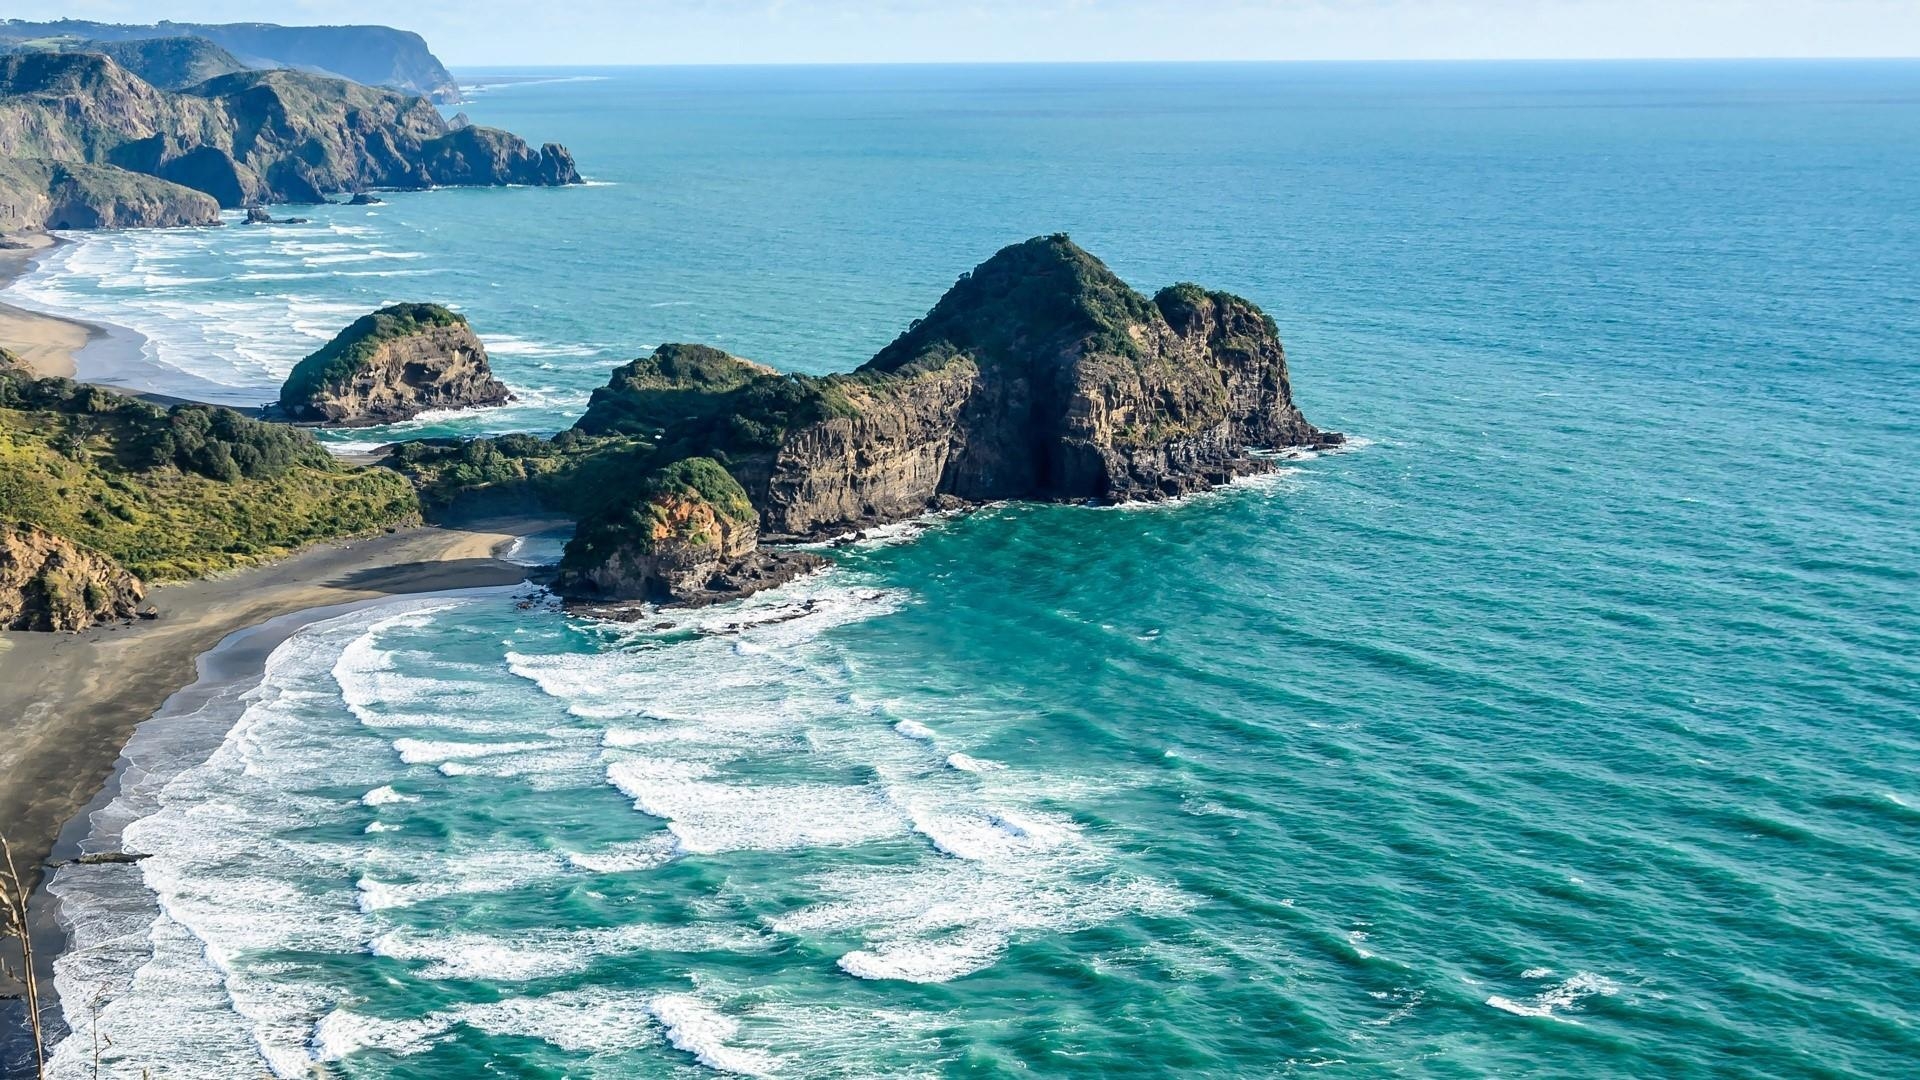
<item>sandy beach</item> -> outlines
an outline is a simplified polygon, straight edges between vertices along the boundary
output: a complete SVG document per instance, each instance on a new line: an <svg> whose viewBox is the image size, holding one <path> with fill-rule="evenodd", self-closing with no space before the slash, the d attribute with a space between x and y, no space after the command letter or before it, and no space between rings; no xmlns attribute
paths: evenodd
<svg viewBox="0 0 1920 1080"><path fill-rule="evenodd" d="M0 303L0 346L14 353L36 374L42 377L76 377L76 355L90 342L103 335L98 328ZM38 254L53 246L58 241L44 233L19 233L7 238L28 246L0 248L0 290L4 288L29 269Z"/></svg>
<svg viewBox="0 0 1920 1080"><path fill-rule="evenodd" d="M233 632L287 613L385 596L520 583L530 570L497 557L512 540L563 524L550 519L522 518L480 522L465 528L423 527L312 548L284 560L212 579L155 587L148 595L160 618L70 634L0 634L0 716L10 720L9 738L0 744L0 821L21 860L37 866L46 859L62 826L92 800L111 774L132 729L156 712L169 695L195 681L196 658Z"/></svg>

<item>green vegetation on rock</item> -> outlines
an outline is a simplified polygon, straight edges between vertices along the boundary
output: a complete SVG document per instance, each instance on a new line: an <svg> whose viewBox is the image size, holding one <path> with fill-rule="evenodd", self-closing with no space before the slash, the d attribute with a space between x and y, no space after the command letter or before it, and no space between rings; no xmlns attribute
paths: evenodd
<svg viewBox="0 0 1920 1080"><path fill-rule="evenodd" d="M342 467L302 430L250 420L229 409L183 404L167 409L72 381L0 373L0 520L28 523L106 554L145 580L164 581L200 576L277 556L314 542L372 531L417 519L418 502L406 480L388 470Z"/></svg>
<svg viewBox="0 0 1920 1080"><path fill-rule="evenodd" d="M1139 358L1142 349L1128 328L1161 320L1153 304L1062 233L1007 247L960 279L925 316L860 369L864 372L902 373L941 365L961 354L973 355L985 364L1004 357L1041 355L1084 343L1085 350Z"/></svg>
<svg viewBox="0 0 1920 1080"><path fill-rule="evenodd" d="M729 534L750 536L757 530L758 516L743 486L719 463L707 457L678 459L650 471L631 487L625 497L583 521L563 556L562 571L582 570L603 564L618 550L653 555L675 547L722 549Z"/></svg>
<svg viewBox="0 0 1920 1080"><path fill-rule="evenodd" d="M429 328L466 325L464 317L438 304L424 303L403 303L389 306L357 320L326 345L297 364L282 387L279 405L291 414L296 414L317 395L334 392L345 386L361 368L371 360L383 343L412 335Z"/></svg>
<svg viewBox="0 0 1920 1080"><path fill-rule="evenodd" d="M160 89L102 53L32 48L0 55L0 161L44 163L38 170L0 169L0 228L58 227L50 211L45 163L118 169L167 181L211 196L228 209L274 202L321 202L331 193L379 188L422 189L436 185L565 184L581 182L570 154L552 143L536 149L510 133L471 126L455 131L431 104L418 97L303 71L247 70L221 74L178 90ZM129 209L110 225L182 224L179 211L149 222ZM90 227L76 214L71 226Z"/></svg>
<svg viewBox="0 0 1920 1080"><path fill-rule="evenodd" d="M39 50L59 52L93 52L105 55L149 83L162 89L179 90L221 75L246 70L246 66L226 50L205 38L182 36L121 40L101 40L65 36L9 43L0 40L0 53Z"/></svg>
<svg viewBox="0 0 1920 1080"><path fill-rule="evenodd" d="M575 430L590 435L618 434L657 436L675 422L710 414L721 407L723 396L764 375L773 375L770 369L745 361L714 348L695 344L662 344L648 357L636 359L615 370L606 386L594 390L585 414L573 425Z"/></svg>
<svg viewBox="0 0 1920 1080"><path fill-rule="evenodd" d="M652 443L620 436L593 438L568 430L549 440L521 433L462 440L418 440L397 445L388 461L416 485L423 508L431 515L444 515L475 507L503 509L541 508L585 517L628 491L652 455Z"/></svg>

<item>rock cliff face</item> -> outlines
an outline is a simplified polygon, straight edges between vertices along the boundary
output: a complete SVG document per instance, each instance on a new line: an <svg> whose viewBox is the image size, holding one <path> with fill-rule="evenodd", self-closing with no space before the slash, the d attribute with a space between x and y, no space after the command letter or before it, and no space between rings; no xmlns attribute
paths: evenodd
<svg viewBox="0 0 1920 1080"><path fill-rule="evenodd" d="M226 208L278 202L320 202L330 194L378 188L420 189L440 185L561 185L581 182L571 156L556 144L534 150L516 136L487 127L452 129L424 99L295 71L247 71L216 77L177 93L160 90L101 54L36 50L0 57L0 160L91 165L151 176L210 195ZM0 229L53 224L22 211L35 195L0 177Z"/></svg>
<svg viewBox="0 0 1920 1080"><path fill-rule="evenodd" d="M696 605L734 597L784 582L825 562L808 553L759 551L756 513L739 483L718 463L704 457L678 460L646 475L630 496L607 514L589 523L569 546L556 589L588 601L662 601Z"/></svg>
<svg viewBox="0 0 1920 1080"><path fill-rule="evenodd" d="M219 48L232 63L258 69L290 68L408 92L446 105L461 100L456 82L418 34L382 26L340 26L290 27L263 23L201 24L166 22L144 26L69 20L34 22L0 20L0 41L51 41L69 48L116 46L134 49L153 39L201 39ZM140 56L155 56L153 49L141 49Z"/></svg>
<svg viewBox="0 0 1920 1080"><path fill-rule="evenodd" d="M0 630L67 631L83 629L102 622L133 618L145 593L139 581L107 557L31 526L0 525Z"/></svg>
<svg viewBox="0 0 1920 1080"><path fill-rule="evenodd" d="M707 457L723 465L747 495L765 539L813 538L912 517L930 509L1008 499L1120 502L1172 498L1272 467L1251 450L1338 445L1343 437L1310 425L1293 403L1285 356L1273 322L1245 299L1184 284L1148 299L1063 235L1008 247L959 281L930 313L875 358L851 374L821 378L775 375L714 350L673 345L619 370L576 427L584 435L615 433L654 438L653 463ZM581 543L567 555L575 570L560 588L619 590L631 571L605 556L618 545ZM583 536L618 535L625 504L618 500L583 526Z"/></svg>
<svg viewBox="0 0 1920 1080"><path fill-rule="evenodd" d="M399 422L431 409L467 408L502 404L511 398L506 386L493 377L483 344L462 316L433 304L398 304L361 318L321 349L299 363L283 386L276 412L285 419L351 426Z"/></svg>

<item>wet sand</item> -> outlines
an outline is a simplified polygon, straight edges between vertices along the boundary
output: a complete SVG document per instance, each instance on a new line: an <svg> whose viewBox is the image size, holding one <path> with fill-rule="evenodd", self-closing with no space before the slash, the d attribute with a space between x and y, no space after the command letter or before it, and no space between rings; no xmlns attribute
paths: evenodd
<svg viewBox="0 0 1920 1080"><path fill-rule="evenodd" d="M551 519L516 518L479 522L463 528L422 527L311 548L279 562L210 579L153 588L148 598L160 617L72 634L0 633L0 721L8 735L0 741L0 825L22 863L38 866L48 858L61 827L90 803L108 780L134 727L154 714L172 693L196 681L196 658L233 632L288 613L392 595L518 584L532 572L498 557L512 540L564 524Z"/></svg>
<svg viewBox="0 0 1920 1080"><path fill-rule="evenodd" d="M105 336L100 328L0 303L0 347L12 352L37 376L72 378L77 373L77 354L91 342ZM8 239L28 245L22 248L0 248L0 289L4 289L32 266L35 257L55 244L54 238L43 233L12 234Z"/></svg>

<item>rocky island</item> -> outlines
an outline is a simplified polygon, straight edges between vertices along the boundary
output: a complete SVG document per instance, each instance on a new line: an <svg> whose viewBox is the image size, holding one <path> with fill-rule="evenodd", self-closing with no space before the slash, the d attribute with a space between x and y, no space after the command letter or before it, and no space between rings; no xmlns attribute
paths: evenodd
<svg viewBox="0 0 1920 1080"><path fill-rule="evenodd" d="M506 386L493 376L484 346L464 317L436 304L395 304L361 318L295 367L283 387L273 412L277 418L334 425L360 426L400 422L428 410L503 405L511 396Z"/></svg>

